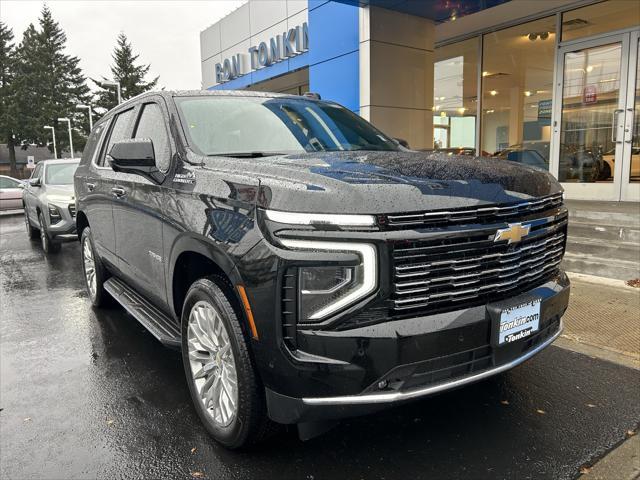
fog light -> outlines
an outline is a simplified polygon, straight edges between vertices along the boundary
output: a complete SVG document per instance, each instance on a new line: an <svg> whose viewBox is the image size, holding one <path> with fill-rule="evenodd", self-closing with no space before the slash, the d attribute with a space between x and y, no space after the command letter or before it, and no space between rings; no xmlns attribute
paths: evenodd
<svg viewBox="0 0 640 480"><path fill-rule="evenodd" d="M61 215L59 209L54 205L49 204L48 207L49 214L50 220L50 224L54 224L60 221L61 219Z"/></svg>

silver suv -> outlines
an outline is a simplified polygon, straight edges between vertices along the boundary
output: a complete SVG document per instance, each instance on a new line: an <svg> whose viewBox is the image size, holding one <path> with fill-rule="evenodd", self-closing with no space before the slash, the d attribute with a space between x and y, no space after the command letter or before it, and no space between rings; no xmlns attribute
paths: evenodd
<svg viewBox="0 0 640 480"><path fill-rule="evenodd" d="M79 163L79 159L65 159L61 160L47 160L39 162L33 172L23 192L24 213L27 232L30 239L34 239L39 236L45 253L54 253L60 250L61 240L64 236L76 235L75 214L75 201L73 179L75 171Z"/></svg>

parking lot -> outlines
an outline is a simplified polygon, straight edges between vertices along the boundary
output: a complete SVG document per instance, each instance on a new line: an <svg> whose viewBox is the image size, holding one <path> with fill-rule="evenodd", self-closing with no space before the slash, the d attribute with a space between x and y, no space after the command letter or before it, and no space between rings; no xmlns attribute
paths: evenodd
<svg viewBox="0 0 640 480"><path fill-rule="evenodd" d="M0 216L0 471L2 478L280 478L320 479L329 478L541 478L570 479L579 476L581 467L592 464L637 430L640 414L640 377L636 370L554 346L515 370L486 381L372 416L348 420L321 437L300 443L294 430L284 431L265 444L242 452L228 452L210 440L192 408L178 352L164 348L122 309L93 310L85 296L77 241L64 244L60 253L45 258L38 243L27 240L22 215Z"/></svg>

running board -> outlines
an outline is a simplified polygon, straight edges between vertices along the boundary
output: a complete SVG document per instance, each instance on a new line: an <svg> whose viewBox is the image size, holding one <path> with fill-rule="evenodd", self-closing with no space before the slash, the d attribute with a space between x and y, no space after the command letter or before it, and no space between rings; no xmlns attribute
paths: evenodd
<svg viewBox="0 0 640 480"><path fill-rule="evenodd" d="M157 339L162 343L168 346L181 348L181 336L179 327L173 320L150 303L125 283L115 277L111 277L104 284L105 290L119 303Z"/></svg>

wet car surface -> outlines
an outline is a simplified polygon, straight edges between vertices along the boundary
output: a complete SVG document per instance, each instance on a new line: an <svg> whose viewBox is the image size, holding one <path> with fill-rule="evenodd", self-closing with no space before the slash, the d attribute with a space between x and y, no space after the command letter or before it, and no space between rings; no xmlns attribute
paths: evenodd
<svg viewBox="0 0 640 480"><path fill-rule="evenodd" d="M294 430L284 431L266 443L242 452L229 452L209 439L191 404L179 353L165 348L120 307L93 311L84 291L78 243L68 243L62 253L45 258L37 242L27 240L22 216L0 216L0 475L4 478L131 478L152 477L175 478L306 478L576 478L581 466L601 456L623 440L626 431L638 428L640 379L637 371L552 346L519 368L489 380L378 414L345 421L328 433L305 443L299 441Z"/></svg>

